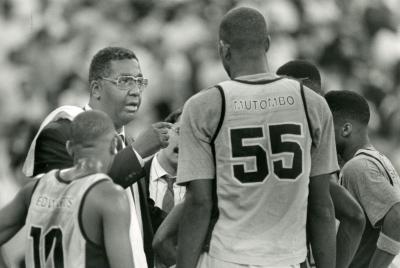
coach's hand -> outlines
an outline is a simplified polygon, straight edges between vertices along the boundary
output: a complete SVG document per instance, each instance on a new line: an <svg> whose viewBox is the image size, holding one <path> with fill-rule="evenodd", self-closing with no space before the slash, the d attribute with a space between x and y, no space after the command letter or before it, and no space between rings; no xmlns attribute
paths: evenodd
<svg viewBox="0 0 400 268"><path fill-rule="evenodd" d="M171 129L172 125L171 123L163 122L158 122L153 124L142 132L139 135L135 140L132 145L138 154L143 158L150 156L157 152L159 150L168 146L169 142L169 129Z"/></svg>

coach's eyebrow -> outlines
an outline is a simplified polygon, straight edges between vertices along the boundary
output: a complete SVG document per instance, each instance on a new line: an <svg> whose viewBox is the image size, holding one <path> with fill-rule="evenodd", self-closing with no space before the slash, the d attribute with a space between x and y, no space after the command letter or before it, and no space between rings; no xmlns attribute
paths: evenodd
<svg viewBox="0 0 400 268"><path fill-rule="evenodd" d="M141 73L136 74L130 73L119 73L119 75L126 76L142 77L143 77L143 74Z"/></svg>

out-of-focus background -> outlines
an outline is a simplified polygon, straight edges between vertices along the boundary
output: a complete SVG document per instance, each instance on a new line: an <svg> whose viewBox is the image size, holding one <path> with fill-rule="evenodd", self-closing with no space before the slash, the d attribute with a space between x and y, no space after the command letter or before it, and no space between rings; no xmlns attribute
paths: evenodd
<svg viewBox="0 0 400 268"><path fill-rule="evenodd" d="M89 64L92 56L100 49L107 46L123 46L131 49L138 55L143 73L149 80L149 86L143 94L143 102L136 119L129 127L133 133L138 133L146 126L163 118L171 111L183 105L186 99L203 88L211 86L227 77L219 61L216 47L219 22L226 11L234 6L243 5L256 7L264 13L269 23L272 41L268 56L271 71L275 71L281 64L294 59L306 59L316 63L322 73L324 91L346 89L362 93L368 99L372 112L370 125L372 138L377 148L388 155L400 171L400 0L263 0L245 1L221 0L0 0L0 125L0 208L12 197L23 178L20 171L30 143L42 119L55 107L66 104L83 106L88 100L87 81Z"/></svg>

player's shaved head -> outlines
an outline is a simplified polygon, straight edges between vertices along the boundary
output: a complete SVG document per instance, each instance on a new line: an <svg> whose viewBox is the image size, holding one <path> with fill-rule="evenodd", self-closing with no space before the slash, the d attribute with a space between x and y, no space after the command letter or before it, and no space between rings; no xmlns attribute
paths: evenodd
<svg viewBox="0 0 400 268"><path fill-rule="evenodd" d="M111 133L116 133L115 128L113 123L109 116L105 113L101 111L95 110L90 110L92 111L87 111L80 114L72 121L71 128L71 137L70 141L76 145L80 145L84 147L91 147L95 146L96 141L100 138Z"/></svg>
<svg viewBox="0 0 400 268"><path fill-rule="evenodd" d="M326 94L325 98L333 114L334 120L340 120L344 121L351 120L358 122L362 125L366 127L368 124L370 117L370 112L368 104L364 97L354 92L346 90L342 90L340 91L331 91Z"/></svg>
<svg viewBox="0 0 400 268"><path fill-rule="evenodd" d="M220 40L230 45L232 49L249 52L253 52L255 50L260 50L265 51L268 46L268 34L267 25L264 17L260 12L255 9L246 7L239 7L231 10L224 16L220 25L219 34Z"/></svg>
<svg viewBox="0 0 400 268"><path fill-rule="evenodd" d="M303 84L311 89L317 93L323 95L321 84L321 77L320 73L318 69L315 65L308 61L302 60L294 60L286 63L277 69L276 74L290 77L301 80Z"/></svg>

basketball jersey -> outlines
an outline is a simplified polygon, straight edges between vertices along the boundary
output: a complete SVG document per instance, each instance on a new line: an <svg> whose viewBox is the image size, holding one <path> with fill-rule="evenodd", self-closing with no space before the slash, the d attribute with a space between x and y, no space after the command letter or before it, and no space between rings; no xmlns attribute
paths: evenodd
<svg viewBox="0 0 400 268"><path fill-rule="evenodd" d="M299 264L305 260L307 254L306 241L306 221L309 179L311 164L311 147L312 141L299 83L286 79L260 82L226 81L219 84L225 108L224 115L220 122L219 129L214 141L214 147L216 170L216 188L219 216L212 232L209 255L226 261L253 265L280 266Z"/></svg>
<svg viewBox="0 0 400 268"><path fill-rule="evenodd" d="M25 261L27 267L39 268L44 267L65 268L86 268L93 267L100 268L109 266L105 248L89 241L83 230L81 215L82 205L87 193L92 187L101 182L110 179L107 175L98 173L91 175L69 182L63 182L59 177L59 170L53 170L43 176L38 183L32 197L26 221L27 232Z"/></svg>
<svg viewBox="0 0 400 268"><path fill-rule="evenodd" d="M399 187L400 185L399 177L397 173L390 160L384 155L378 151L374 149L360 149L356 152L355 156L362 157L366 157L372 161L379 167L383 168L387 178L389 181L391 185L396 185L396 187Z"/></svg>

